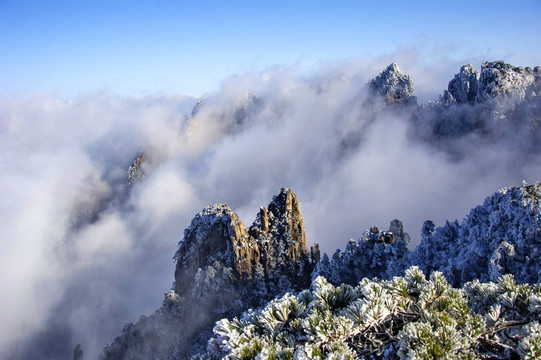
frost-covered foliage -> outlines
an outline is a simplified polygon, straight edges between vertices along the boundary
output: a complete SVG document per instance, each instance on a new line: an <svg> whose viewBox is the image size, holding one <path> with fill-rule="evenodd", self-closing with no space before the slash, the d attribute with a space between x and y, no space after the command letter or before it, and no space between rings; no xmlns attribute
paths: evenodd
<svg viewBox="0 0 541 360"><path fill-rule="evenodd" d="M419 268L413 267L407 270L404 277L395 277L391 280L363 279L357 286L343 285L336 287L320 276L313 281L312 288L295 295L287 294L256 311L248 311L239 318L219 320L214 329L214 337L209 341L207 353L198 357L204 359L355 359L363 358L382 359L504 359L517 357L532 359L541 357L541 285L517 285L511 275L501 276L496 283L469 282L461 289L452 288L440 272L433 272L428 280Z"/></svg>
<svg viewBox="0 0 541 360"><path fill-rule="evenodd" d="M539 126L541 122L541 91L541 67L530 68L515 67L501 61L483 62L480 73L469 64L464 65L449 83L448 88L438 102L432 102L421 107L414 117L417 132L429 142L448 150L458 150L456 140L461 137L473 135L473 141L480 141L484 138L495 140L502 140L508 138L510 134L518 134L522 141L517 142L522 146L539 145Z"/></svg>
<svg viewBox="0 0 541 360"><path fill-rule="evenodd" d="M213 324L220 318L237 316L247 309L262 306L277 296L309 287L313 265L306 248L306 240L300 206L295 194L284 187L272 200L267 211L263 206L253 225L247 230L237 215L225 204L218 204L205 208L195 216L186 230L174 258L177 263L173 289L164 296L162 307L150 316L141 318L136 324L129 324L124 328L123 333L104 349L104 359L181 359L203 350L211 332Z"/></svg>
<svg viewBox="0 0 541 360"><path fill-rule="evenodd" d="M435 229L432 222L424 222L421 244L408 256L409 263L415 265L428 272L435 270L442 271L455 287L475 279L482 281L494 281L504 274L513 274L519 283L534 283L541 282L541 182L533 185L525 185L501 190L485 200L484 204L474 208L461 224L448 222L445 226Z"/></svg>
<svg viewBox="0 0 541 360"><path fill-rule="evenodd" d="M391 231L380 231L376 228L369 229L359 241L350 240L343 251L338 249L331 258L324 254L311 277L323 276L336 286L342 283L354 284L366 277L377 277L381 279L389 279L402 273L407 268L414 265L419 267L428 274L434 271L441 271L453 286L460 286L475 279L482 281L495 281L503 274L513 274L518 283L541 283L541 183L536 184L503 189L486 199L483 204L475 207L461 223L457 221L447 222L444 226L436 228L433 222L429 220L424 223L421 232L421 242L414 251L409 251L406 246L407 234L402 232L402 237L396 237Z"/></svg>
<svg viewBox="0 0 541 360"><path fill-rule="evenodd" d="M396 236L392 231L381 231L373 226L370 230L366 231L361 239L357 241L351 240L348 243L344 251L337 250L331 259L325 253L314 271L311 277L323 276L331 282L336 285L343 283L351 284L355 284L365 277L376 277L384 279L388 279L397 274L403 273L404 269L404 257L408 251L406 246L409 235L405 233L400 234L400 237ZM401 229L401 223L397 220L392 220L391 225L399 223Z"/></svg>

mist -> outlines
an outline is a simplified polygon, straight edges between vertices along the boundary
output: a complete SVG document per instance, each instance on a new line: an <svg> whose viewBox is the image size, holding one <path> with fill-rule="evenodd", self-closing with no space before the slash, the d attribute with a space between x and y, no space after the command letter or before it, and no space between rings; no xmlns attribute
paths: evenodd
<svg viewBox="0 0 541 360"><path fill-rule="evenodd" d="M126 97L102 91L69 98L47 93L0 97L0 149L3 174L0 178L0 237L2 241L0 311L0 358L67 358L80 342L87 358L96 358L105 344L121 332L123 325L157 309L173 281L174 264L172 258L193 215L207 205L226 202L249 227L260 206L268 204L281 187L291 187L301 201L309 246L318 242L324 252L331 253L373 225L387 229L390 221L398 217L411 237L411 249L419 243L421 224L429 218L441 226L445 220L463 219L471 208L500 188L540 180L541 155L516 145L514 135L494 143L470 137L458 140L454 146L466 155L459 158L412 135L410 108L389 110L381 100L373 99L365 84L388 65L387 59L327 64L307 74L294 67L278 67L232 76L215 91L199 98L178 95L164 96ZM463 62L455 61L427 66L424 70L440 69L433 77L406 60L402 72L413 75L414 82L423 99L436 99ZM142 164L146 176L132 185L127 184L127 170L137 156L144 153L147 160ZM201 99L205 104L192 116L193 106Z"/></svg>

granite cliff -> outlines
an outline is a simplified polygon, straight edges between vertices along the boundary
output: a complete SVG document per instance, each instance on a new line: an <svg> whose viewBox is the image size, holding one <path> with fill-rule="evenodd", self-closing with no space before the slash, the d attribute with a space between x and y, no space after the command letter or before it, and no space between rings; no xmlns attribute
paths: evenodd
<svg viewBox="0 0 541 360"><path fill-rule="evenodd" d="M102 359L184 358L203 350L213 323L222 317L235 316L248 309L262 305L275 297L288 291L298 291L310 286L310 275L319 259L319 251L316 245L308 252L300 204L296 196L291 190L283 188L266 208L262 206L253 224L247 229L236 214L225 204L217 204L206 208L195 216L186 230L174 258L176 262L175 281L172 290L163 296L163 306L150 316L141 318L137 323L125 325L122 334L104 348Z"/></svg>
<svg viewBox="0 0 541 360"><path fill-rule="evenodd" d="M459 286L472 279L493 280L504 274L514 273L517 282L539 282L539 211L540 184L501 190L474 209L462 222L450 221L440 228L428 220L423 226L421 244L413 251L407 249L409 238L400 221L393 219L387 232L373 226L358 240L350 240L344 250L339 250L331 256L320 255L317 245L308 250L299 201L290 189L282 189L268 206L260 209L253 224L248 228L226 204L219 204L205 208L193 218L174 256L176 262L175 281L171 291L164 295L162 307L153 314L125 327L122 334L104 348L103 359L185 358L203 351L214 323L219 319L236 317L245 310L262 306L279 295L309 288L311 281L322 275L335 285L346 283L356 285L363 277L376 277L386 279L402 275L409 266L418 266L427 273L442 271L452 285ZM397 65L393 63L367 84L372 96L381 98L387 110L403 114L410 125L413 138L455 155L460 153L462 141L508 142L510 135L520 137L521 141L513 143L534 151L541 145L539 132L541 93L539 76L541 68L519 68L498 61L483 63L481 71L468 64L463 66L450 82L439 100L418 106L411 77L401 73ZM251 116L259 111L265 100L254 95L247 95L223 117L228 130L237 130L250 125ZM130 184L143 179L143 158L137 158L129 172ZM204 108L200 100L191 113L194 122Z"/></svg>
<svg viewBox="0 0 541 360"><path fill-rule="evenodd" d="M249 309L260 308L272 300L266 308L272 307L278 296L290 297L321 282L322 276L336 286L366 284L367 278L396 279L413 266L422 269L427 275L439 273L447 278L450 284L459 287L473 280L496 281L512 274L517 283L540 283L541 265L539 254L541 247L541 183L503 189L487 198L484 203L474 208L462 222L447 222L443 227L436 227L432 221L426 221L422 230L422 242L413 252L406 248L409 237L399 220L392 220L387 231L372 226L358 241L350 240L344 251L338 250L330 259L325 253L321 258L316 245L308 252L299 201L291 190L283 188L266 209L262 206L252 226L246 228L235 213L225 204L219 204L206 208L196 215L187 229L175 255L177 263L173 289L163 297L163 306L149 317L143 317L135 324L126 325L122 334L104 349L104 359L182 359L204 352L214 324L220 319L232 319L244 312L242 319L248 319L252 313ZM208 349L226 353L237 349L225 348L212 339ZM229 320L222 320L213 331L220 333L220 325Z"/></svg>
<svg viewBox="0 0 541 360"><path fill-rule="evenodd" d="M461 138L474 136L478 139L486 139L490 141L506 141L514 136L521 137L528 146L537 148L539 144L539 134L541 94L541 67L529 68L515 67L501 61L483 62L480 73L470 64L465 64L449 83L448 87L438 101L429 103L422 106L413 118L417 133L426 141L434 143L445 141L449 143Z"/></svg>

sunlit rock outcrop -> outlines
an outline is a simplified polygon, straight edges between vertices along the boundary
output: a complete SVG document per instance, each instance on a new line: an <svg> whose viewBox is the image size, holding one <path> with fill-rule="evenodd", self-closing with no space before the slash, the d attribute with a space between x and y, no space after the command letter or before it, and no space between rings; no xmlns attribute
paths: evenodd
<svg viewBox="0 0 541 360"><path fill-rule="evenodd" d="M416 104L416 98L414 92L413 82L410 76L402 74L396 63L391 63L386 69L369 82L370 89L375 93L384 97L386 104L390 105L393 104Z"/></svg>
<svg viewBox="0 0 541 360"><path fill-rule="evenodd" d="M213 322L224 316L233 316L249 308L258 306L280 294L290 291L299 291L309 286L311 280L310 275L320 255L317 245L308 251L299 200L291 190L283 188L267 207L262 207L251 227L247 229L237 215L225 204L217 204L206 208L195 216L186 230L174 257L176 261L175 282L171 291L164 295L162 308L158 309L154 315L143 317L135 324L125 325L122 335L105 347L103 359L183 358L204 348L206 336L211 332Z"/></svg>

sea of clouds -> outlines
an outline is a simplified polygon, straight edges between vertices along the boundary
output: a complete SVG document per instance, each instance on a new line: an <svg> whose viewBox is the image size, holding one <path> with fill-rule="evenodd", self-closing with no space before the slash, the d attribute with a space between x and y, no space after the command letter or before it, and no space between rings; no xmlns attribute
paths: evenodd
<svg viewBox="0 0 541 360"><path fill-rule="evenodd" d="M193 215L212 203L227 203L249 227L261 205L267 205L282 186L292 188L301 201L309 246L318 242L324 252L332 252L374 225L386 229L393 218L402 220L414 246L419 243L422 221L430 219L440 226L446 220L462 219L471 209L500 188L540 180L541 154L527 153L513 142L478 142L471 137L456 144L467 155L457 158L426 141L420 141L412 132L409 109L389 111L379 99L372 99L366 84L389 63L379 60L328 64L306 73L292 67L273 67L230 77L219 89L201 98L175 95L122 96L102 91L67 98L54 93L0 96L0 238L2 250L0 254L0 358L69 358L76 344L81 342L86 358L96 358L102 347L120 333L124 323L137 321L140 314L150 314L161 305L161 295L172 287L174 265L172 257ZM462 63L458 61L421 67L407 61L403 71L411 74L422 99L436 99ZM126 185L128 167L141 152L147 156L143 166L146 176L131 186ZM191 110L199 99L205 103L194 117Z"/></svg>

